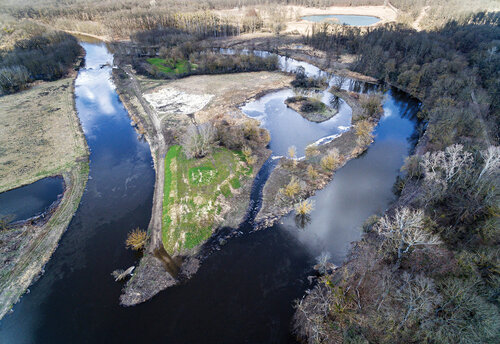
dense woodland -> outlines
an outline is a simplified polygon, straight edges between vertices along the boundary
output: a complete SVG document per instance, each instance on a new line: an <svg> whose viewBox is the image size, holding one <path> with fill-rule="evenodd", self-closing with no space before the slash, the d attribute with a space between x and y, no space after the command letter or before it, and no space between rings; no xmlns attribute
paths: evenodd
<svg viewBox="0 0 500 344"><path fill-rule="evenodd" d="M479 14L449 23L437 31L417 32L402 25L387 25L361 33L357 28L320 26L316 28L312 36L306 38L308 43L333 55L346 53L355 54L354 70L370 75L402 88L423 102L419 115L426 124L426 130L417 147L417 154L408 158L396 187L400 195L398 202L382 217L373 216L365 224L365 236L355 246L347 263L335 272L325 274L320 282L305 299L298 301L294 323L297 335L308 343L333 342L364 343L368 342L401 343L419 342L440 343L498 343L500 339L500 261L499 190L500 152L498 145L500 116L500 40L499 13Z"/></svg>
<svg viewBox="0 0 500 344"><path fill-rule="evenodd" d="M67 74L73 68L78 56L82 55L82 50L75 37L62 32L46 31L47 32L37 34L31 37L17 41L11 49L0 50L0 94L12 93L25 89L29 83L38 80L52 81L60 78Z"/></svg>
<svg viewBox="0 0 500 344"><path fill-rule="evenodd" d="M135 32L131 37L133 44L115 44L115 57L119 63L130 63L138 73L154 78L177 78L199 74L214 74L259 71L272 71L278 69L278 60L276 56L261 57L251 54L244 54L236 52L232 55L222 54L212 49L208 43L202 39L207 37L203 34L193 34L174 27ZM156 65L149 62L152 57L162 60L160 65ZM183 68L174 73L166 70L171 70L181 63Z"/></svg>

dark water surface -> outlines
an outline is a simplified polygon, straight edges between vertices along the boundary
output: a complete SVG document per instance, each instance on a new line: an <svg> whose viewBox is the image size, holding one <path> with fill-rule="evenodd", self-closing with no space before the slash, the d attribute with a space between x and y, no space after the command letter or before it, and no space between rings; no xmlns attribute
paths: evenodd
<svg viewBox="0 0 500 344"><path fill-rule="evenodd" d="M117 268L125 268L136 263L138 258L130 251L124 249L125 233L138 226L145 228L150 218L154 179L154 172L148 145L138 139L110 79L110 67L99 68L113 59L104 45L82 43L87 52L87 68L80 70L76 84L77 108L91 151L90 162L90 179L78 210L55 253L45 268L45 274L31 286L31 290L0 323L0 343L283 343L294 342L290 330L293 300L302 296L305 290L311 287L307 279L316 256L325 250L331 252L333 262L339 262L344 256L349 241L360 237L359 226L370 213L383 211L392 198L391 188L398 169L411 146L408 140L414 127L411 116L418 104L394 91L387 95L385 114L379 125L375 144L360 158L350 162L338 172L333 182L315 197L316 211L306 229L299 229L291 216L285 218L282 225L252 233L251 222L241 227L243 235L229 240L227 244L206 259L197 274L186 283L166 290L144 304L128 308L118 307L121 284L115 283L109 273ZM250 220L258 208L260 191L274 163L269 159L254 185ZM265 116L271 116L274 106L270 97L271 104L262 104L269 109ZM315 140L321 135L309 135L304 141ZM302 134L299 130L295 135L298 140Z"/></svg>
<svg viewBox="0 0 500 344"><path fill-rule="evenodd" d="M49 177L37 181L31 184L14 189L6 192L0 193L0 218L6 218L8 222L23 220L39 215L47 211L52 204L63 194L64 188L64 183L62 177Z"/></svg>

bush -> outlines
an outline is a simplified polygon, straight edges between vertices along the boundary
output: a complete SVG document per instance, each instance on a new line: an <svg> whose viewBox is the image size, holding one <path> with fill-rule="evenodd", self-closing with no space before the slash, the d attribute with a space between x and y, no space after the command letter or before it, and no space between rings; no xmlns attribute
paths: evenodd
<svg viewBox="0 0 500 344"><path fill-rule="evenodd" d="M325 111L326 107L326 105L322 102L318 100L314 99L308 99L302 103L301 108L300 108L302 112L310 113L317 112L321 112Z"/></svg>
<svg viewBox="0 0 500 344"><path fill-rule="evenodd" d="M296 177L292 177L290 181L285 187L283 191L284 195L291 199L295 198L295 197L300 191L301 190L300 185Z"/></svg>
<svg viewBox="0 0 500 344"><path fill-rule="evenodd" d="M139 250L143 249L146 243L147 235L146 231L141 230L137 227L136 229L129 233L127 237L126 243L126 247L131 249L134 250Z"/></svg>
<svg viewBox="0 0 500 344"><path fill-rule="evenodd" d="M381 97L378 95L373 94L371 95L365 95L361 97L360 96L360 100L361 108L362 106L364 112L364 116L368 118L372 117L378 113L382 110L381 105Z"/></svg>
<svg viewBox="0 0 500 344"><path fill-rule="evenodd" d="M313 202L310 200L304 200L295 205L295 211L297 215L302 216L309 215L312 211L314 207Z"/></svg>
<svg viewBox="0 0 500 344"><path fill-rule="evenodd" d="M373 139L373 133L372 135L373 126L371 122L367 120L362 120L358 122L357 123L355 127L355 131L357 138L357 143L361 146L365 146L371 143Z"/></svg>
<svg viewBox="0 0 500 344"><path fill-rule="evenodd" d="M319 176L319 174L312 165L308 165L307 169L307 173L310 179L314 180L315 179Z"/></svg>
<svg viewBox="0 0 500 344"><path fill-rule="evenodd" d="M306 159L307 158L311 158L318 155L320 152L317 146L318 145L311 144L313 145L308 145L305 150Z"/></svg>
<svg viewBox="0 0 500 344"><path fill-rule="evenodd" d="M338 149L334 148L333 148L328 154L321 159L320 163L323 169L327 171L333 171L337 166L341 164L343 160L343 157L339 154Z"/></svg>
<svg viewBox="0 0 500 344"><path fill-rule="evenodd" d="M30 77L28 71L24 66L15 65L13 66L0 68L0 85L2 93L11 93L19 91L25 89L30 80Z"/></svg>

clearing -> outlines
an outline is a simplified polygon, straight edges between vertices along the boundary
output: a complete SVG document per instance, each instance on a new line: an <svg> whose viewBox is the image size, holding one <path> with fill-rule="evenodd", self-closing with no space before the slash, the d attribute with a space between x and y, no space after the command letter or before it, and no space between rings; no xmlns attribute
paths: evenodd
<svg viewBox="0 0 500 344"><path fill-rule="evenodd" d="M147 62L156 67L159 71L168 75L176 75L188 73L192 69L196 69L196 64L191 64L188 60L175 61L172 59L168 59L168 60L160 58L147 58Z"/></svg>
<svg viewBox="0 0 500 344"><path fill-rule="evenodd" d="M74 108L73 93L73 78L67 78L56 81L44 83L25 91L0 97L0 192L28 184L48 176L58 175L73 168L79 160L87 155L86 143Z"/></svg>
<svg viewBox="0 0 500 344"><path fill-rule="evenodd" d="M162 226L162 238L165 249L170 254L182 252L195 248L209 238L217 224L222 223L224 216L231 208L232 199L240 192L241 185L244 181L252 177L253 168L249 165L241 152L235 152L221 147L215 149L213 153L200 159L187 159L182 151L182 146L174 145L169 150L165 158L165 175Z"/></svg>

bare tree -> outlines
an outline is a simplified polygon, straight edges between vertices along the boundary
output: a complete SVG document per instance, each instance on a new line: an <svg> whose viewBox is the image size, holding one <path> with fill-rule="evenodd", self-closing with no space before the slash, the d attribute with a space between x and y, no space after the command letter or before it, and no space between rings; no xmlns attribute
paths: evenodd
<svg viewBox="0 0 500 344"><path fill-rule="evenodd" d="M333 87L337 89L337 90L341 90L341 89L345 82L347 78L347 74L346 71L340 71L335 75Z"/></svg>
<svg viewBox="0 0 500 344"><path fill-rule="evenodd" d="M426 319L432 311L441 301L441 297L437 291L433 280L422 275L412 276L408 273L404 272L402 276L404 284L395 292L395 299L400 301L405 305L406 311L402 320L399 326L404 326L411 318L420 319Z"/></svg>
<svg viewBox="0 0 500 344"><path fill-rule="evenodd" d="M481 151L481 155L483 159L484 163L483 167L477 179L479 181L485 176L491 175L499 172L500 164L500 146L490 146L487 150Z"/></svg>
<svg viewBox="0 0 500 344"><path fill-rule="evenodd" d="M207 122L199 125L190 125L187 130L183 137L182 141L182 145L185 153L188 158L200 158L211 152L212 146L215 141L216 134L216 130L211 122Z"/></svg>
<svg viewBox="0 0 500 344"><path fill-rule="evenodd" d="M381 218L376 228L377 232L388 239L393 249L397 250L397 267L400 264L402 257L415 247L419 246L436 245L441 243L440 237L428 232L424 228L424 214L422 210L411 210L405 207L397 209L393 217L385 216Z"/></svg>

